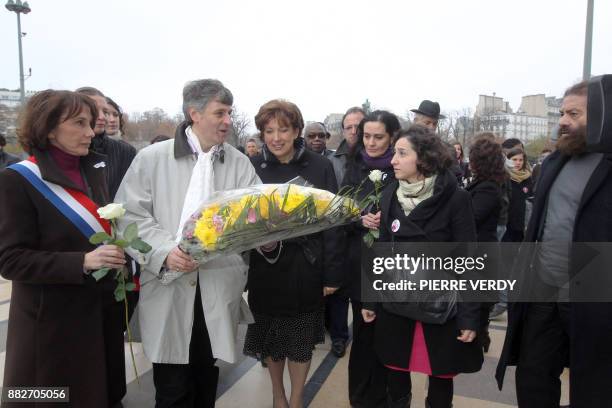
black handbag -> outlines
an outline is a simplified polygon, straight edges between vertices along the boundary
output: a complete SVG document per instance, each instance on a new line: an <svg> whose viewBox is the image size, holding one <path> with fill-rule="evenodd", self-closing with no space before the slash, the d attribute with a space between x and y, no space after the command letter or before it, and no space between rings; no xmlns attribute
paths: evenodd
<svg viewBox="0 0 612 408"><path fill-rule="evenodd" d="M407 318L425 323L436 324L443 324L454 317L457 312L457 297L458 295L456 291L415 291L408 294L410 300L406 302L385 302L382 306L386 311Z"/></svg>

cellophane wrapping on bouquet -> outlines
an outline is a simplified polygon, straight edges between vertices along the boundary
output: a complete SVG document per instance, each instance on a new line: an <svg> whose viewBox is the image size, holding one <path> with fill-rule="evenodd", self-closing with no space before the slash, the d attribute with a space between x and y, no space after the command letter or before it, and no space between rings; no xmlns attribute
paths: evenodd
<svg viewBox="0 0 612 408"><path fill-rule="evenodd" d="M190 217L184 226L179 247L197 261L205 262L219 256L246 251L274 241L279 241L315 233L352 222L359 219L360 210L354 200L343 194L336 194L323 190L296 184L261 184L242 189L232 190L218 193L214 198L200 205L200 209Z"/></svg>

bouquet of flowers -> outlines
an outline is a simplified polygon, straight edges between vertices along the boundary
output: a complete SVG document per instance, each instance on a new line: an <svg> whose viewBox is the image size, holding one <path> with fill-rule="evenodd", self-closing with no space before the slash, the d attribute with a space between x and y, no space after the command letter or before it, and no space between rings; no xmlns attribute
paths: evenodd
<svg viewBox="0 0 612 408"><path fill-rule="evenodd" d="M355 202L345 194L334 194L324 190L293 184L263 184L247 188L223 192L213 199L202 204L199 210L189 218L184 227L179 247L199 262L204 262L225 254L236 253L255 248L267 243L315 233L352 222L359 219L360 210Z"/></svg>

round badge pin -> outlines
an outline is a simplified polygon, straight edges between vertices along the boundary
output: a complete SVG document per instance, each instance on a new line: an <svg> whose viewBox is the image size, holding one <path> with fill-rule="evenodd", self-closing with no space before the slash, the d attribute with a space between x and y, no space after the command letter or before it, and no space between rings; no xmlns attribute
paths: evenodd
<svg viewBox="0 0 612 408"><path fill-rule="evenodd" d="M382 176L381 180L384 181L387 177L388 174L387 173L383 173Z"/></svg>
<svg viewBox="0 0 612 408"><path fill-rule="evenodd" d="M529 190L528 189L527 187L523 187L523 193L527 194Z"/></svg>
<svg viewBox="0 0 612 408"><path fill-rule="evenodd" d="M394 233L398 231L400 227L400 221L397 219L396 219L392 222L391 227L391 229Z"/></svg>

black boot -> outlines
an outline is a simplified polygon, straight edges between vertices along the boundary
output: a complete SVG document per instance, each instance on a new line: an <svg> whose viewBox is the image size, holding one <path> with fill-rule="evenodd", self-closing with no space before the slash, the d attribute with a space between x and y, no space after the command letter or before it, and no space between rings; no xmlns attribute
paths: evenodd
<svg viewBox="0 0 612 408"><path fill-rule="evenodd" d="M387 407L390 408L410 408L412 395L411 393L406 396L396 401L393 401L390 395L387 396Z"/></svg>

